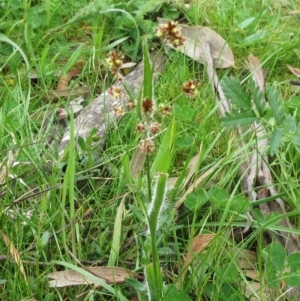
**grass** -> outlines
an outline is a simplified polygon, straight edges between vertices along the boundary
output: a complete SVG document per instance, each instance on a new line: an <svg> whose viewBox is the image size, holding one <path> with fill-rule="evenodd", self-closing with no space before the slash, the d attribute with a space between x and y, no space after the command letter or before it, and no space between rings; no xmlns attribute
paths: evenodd
<svg viewBox="0 0 300 301"><path fill-rule="evenodd" d="M236 69L219 71L219 75L234 74L242 80L249 76L245 61L250 53L260 58L264 68L269 70L268 82L275 83L289 106L289 98L298 96L290 88L288 81L293 78L285 65L299 66L299 15L288 15L298 7L295 0L283 5L281 1L202 1L187 9L170 1L163 3L154 0L155 10L137 3L108 0L104 2L66 1L4 1L5 12L0 12L0 31L23 50L14 49L3 39L0 43L0 159L9 170L1 183L0 228L3 234L0 240L0 300L117 300L137 296L139 300L147 300L142 282L132 281L111 285L111 290L82 286L50 288L46 274L69 267L79 270L81 266L106 265L110 262L144 276L145 258L149 251L146 241L147 223L144 214L147 201L147 186L143 178L135 179L130 176L129 165L140 138L135 132L136 114L130 113L109 133L104 150L88 145L86 150L77 155L72 147L64 158L58 158L58 143L48 144L48 138L53 135L51 122L44 128L43 123L57 108L67 108L71 98L52 100L42 97L57 87L57 73L71 68L80 58L84 72L70 83L74 89L76 85L89 86L92 92L85 104L89 103L96 95L110 86L112 79L103 63L107 52L113 43L129 35L130 39L117 45L129 56L134 57L136 35L133 24L118 25L124 14L114 12L92 15L94 7L103 10L114 8L126 10L134 16L136 12L146 11L145 19L136 17L138 27L152 25L146 22L162 15L167 16L176 15L194 25L205 25L219 33L229 43L235 58ZM176 186L170 193L165 213L162 217L162 227L157 230L158 254L163 273L163 281L168 287L168 300L246 300L243 287L251 288L250 280L236 258L245 250L256 250L257 256L255 266L261 281L264 276L264 226L274 232L277 226L271 222L263 225L258 221L253 221L253 232L239 241L234 239L234 227L246 225L244 215L229 208L236 196L242 196L237 164L240 152L233 133L222 128L209 81L205 75L204 67L181 54L170 51L165 70L155 84L155 92L159 103L172 103L176 128L173 140L172 160L169 177L179 177ZM293 146L280 149L280 155L272 157L271 166L277 191L283 193L296 233L299 234L299 154ZM199 202L202 189L210 193L213 186L219 188L216 200L221 202L223 194L227 193L225 206L219 206L211 200L193 210L183 206L176 212L172 209L190 185L206 174L199 188L188 197ZM204 252L196 253L184 280L179 277L180 297L172 285L183 272L183 261L194 236L214 232L214 238ZM199 95L192 100L180 95L182 83L194 77L200 81ZM27 58L31 69L39 76L28 82L23 52ZM187 180L191 159L198 155L191 178ZM269 300L274 300L282 293L277 285ZM265 300L262 289L257 292L251 291L258 300ZM173 119L169 116L160 120L166 129ZM15 164L10 167L7 160L10 149ZM115 219L121 207L125 202L121 220ZM112 247L114 234L114 247L120 247L119 254L114 254ZM291 106L291 110L300 121L297 108ZM163 140L163 134L157 138L157 149ZM41 117L36 119L31 116L38 113ZM150 158L150 166L155 159L155 155ZM18 253L24 266L22 271Z"/></svg>

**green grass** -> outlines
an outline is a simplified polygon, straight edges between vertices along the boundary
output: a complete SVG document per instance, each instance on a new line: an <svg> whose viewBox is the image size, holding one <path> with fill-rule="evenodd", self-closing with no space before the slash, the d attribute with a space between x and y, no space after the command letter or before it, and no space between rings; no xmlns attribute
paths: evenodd
<svg viewBox="0 0 300 301"><path fill-rule="evenodd" d="M12 151L15 163L0 185L0 228L20 255L26 274L25 278L14 258L9 256L11 247L0 237L0 300L77 300L110 300L121 300L121 294L129 300L135 296L142 300L147 300L143 283L132 282L111 285L112 290L82 286L51 288L48 284L47 274L71 266L81 268L75 257L85 266L107 265L109 261L144 276L145 258L149 251L146 239L147 223L144 214L147 201L147 186L145 178L133 179L129 173L129 164L140 138L134 131L138 116L131 112L109 133L104 150L96 147L76 154L71 148L63 159L58 157L58 143L48 144L54 125L43 127L47 115L59 108L67 108L72 98L60 99L54 102L42 96L55 89L58 81L57 73L71 68L80 57L83 65L83 73L71 81L71 86L81 85L90 87L91 93L85 105L112 84L112 78L104 64L106 54L113 43L127 55L138 59L142 57L141 44L135 44L138 38L134 24L121 12L96 13L113 7L127 11L134 17L141 34L148 28L149 38L153 37L154 20L158 16L176 16L192 25L208 26L225 38L232 50L237 68L218 71L220 79L223 75L236 75L242 82L249 74L245 61L250 53L260 58L264 68L269 70L268 82L275 84L298 121L300 120L297 104L290 104L290 97L299 97L290 88L288 81L296 78L286 69L286 64L299 67L300 15L289 15L290 11L299 9L296 1L249 1L228 0L199 1L189 10L170 1L153 1L143 7L143 1L90 1L13 1L3 1L6 10L0 13L0 31L22 49L13 48L0 36L0 162L7 166L8 150ZM178 182L169 195L168 203L161 221L162 227L157 230L158 252L164 284L168 285L170 301L176 280L183 272L183 261L193 237L199 234L212 233L217 234L205 251L195 255L184 280L180 282L181 300L225 300L246 300L242 288L250 282L235 259L241 251L251 249L257 252L256 270L262 279L264 272L264 238L261 223L253 220L253 232L241 241L234 240L233 228L246 225L244 215L231 209L230 204L236 196L242 196L238 171L241 153L233 132L222 128L212 91L203 66L181 54L171 51L165 69L154 86L158 103L172 103L176 130L173 138L172 163L168 172L170 177L178 177ZM299 152L289 145L272 158L270 163L277 191L283 193L296 233L299 229ZM199 187L209 192L214 185L228 192L228 205L218 206L210 201L198 209L190 210L183 205L176 213L172 208L188 188L210 169L210 173L204 178ZM199 95L192 100L181 94L182 82L195 78L200 82ZM116 215L123 199L124 206L119 237L119 253L115 258L112 251L113 238L117 222ZM198 154L199 158L191 178L184 187L191 159ZM28 60L31 71L37 73L37 78L28 81L24 54ZM168 115L161 120L163 128L167 128L174 118ZM269 300L275 300L281 293L278 285ZM163 140L162 133L156 140L157 150ZM266 227L275 232L276 226L270 222ZM257 293L258 299L263 300L262 291ZM155 154L150 157L150 167L155 159ZM197 198L198 188L191 197ZM32 116L38 113L42 116L37 119ZM131 38L120 43L126 35Z"/></svg>

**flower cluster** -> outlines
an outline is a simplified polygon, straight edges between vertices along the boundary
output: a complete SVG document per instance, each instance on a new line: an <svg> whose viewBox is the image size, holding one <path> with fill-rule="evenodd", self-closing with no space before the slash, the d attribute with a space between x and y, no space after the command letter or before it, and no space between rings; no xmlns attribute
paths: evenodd
<svg viewBox="0 0 300 301"><path fill-rule="evenodd" d="M156 32L156 36L159 37L160 37L164 40L171 43L172 44L174 48L184 45L184 40L185 40L181 33L181 28L182 27L178 26L177 22L171 21L167 22L169 23L164 24L157 28Z"/></svg>
<svg viewBox="0 0 300 301"><path fill-rule="evenodd" d="M142 121L139 122L136 127L136 131L145 135L146 138L141 140L139 146L142 151L147 154L152 153L155 149L155 144L153 140L154 136L160 132L161 128L161 124L154 120L155 115L153 114L155 113L161 116L167 115L171 115L171 107L166 105L160 104L156 110L155 102L148 98L142 100L141 106L143 117Z"/></svg>
<svg viewBox="0 0 300 301"><path fill-rule="evenodd" d="M198 89L199 85L198 81L194 80L188 80L188 81L184 83L182 87L183 91L183 92L187 97L194 98L200 92L196 89Z"/></svg>
<svg viewBox="0 0 300 301"><path fill-rule="evenodd" d="M119 71L123 64L124 60L124 56L120 54L116 51L111 51L113 52L110 52L106 59L107 66L110 68L111 72L115 75L117 79L121 81L122 80L122 76Z"/></svg>

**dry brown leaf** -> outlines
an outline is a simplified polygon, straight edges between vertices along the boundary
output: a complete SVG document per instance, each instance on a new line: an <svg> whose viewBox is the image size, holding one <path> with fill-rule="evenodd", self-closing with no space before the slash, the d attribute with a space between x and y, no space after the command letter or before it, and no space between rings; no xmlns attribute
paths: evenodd
<svg viewBox="0 0 300 301"><path fill-rule="evenodd" d="M62 74L59 79L57 86L57 90L59 91L66 90L70 87L68 87L70 81L72 78L72 77L80 75L82 71L83 67L83 62L81 61L74 66L65 74Z"/></svg>
<svg viewBox="0 0 300 301"><path fill-rule="evenodd" d="M300 78L300 69L298 68L293 67L287 64L288 69L295 75Z"/></svg>
<svg viewBox="0 0 300 301"><path fill-rule="evenodd" d="M183 264L183 272L180 276L181 279L184 279L185 275L186 274L188 265L192 262L194 254L196 254L200 252L206 248L209 243L215 236L215 234L202 234L193 238L190 244L190 246Z"/></svg>
<svg viewBox="0 0 300 301"><path fill-rule="evenodd" d="M262 67L260 66L260 62L258 58L251 54L248 57L248 66L250 71L253 75L253 79L257 87L259 88L260 92L263 92L265 87L264 73Z"/></svg>
<svg viewBox="0 0 300 301"><path fill-rule="evenodd" d="M0 230L0 234L5 244L9 250L9 252L11 256L12 257L19 268L21 273L22 274L25 281L27 282L27 279L23 264L19 253L17 249L15 247L10 239Z"/></svg>
<svg viewBox="0 0 300 301"><path fill-rule="evenodd" d="M240 268L241 269L245 269L249 270L250 269L254 270L256 265L257 259L257 257L256 252L249 250L240 250L242 251L237 251L239 252L237 260L237 263Z"/></svg>
<svg viewBox="0 0 300 301"><path fill-rule="evenodd" d="M260 300L269 301L273 300L275 299L270 299L271 295L271 290L268 286L264 285L262 286L260 282L252 281L254 282L248 282L245 288L245 290L244 294L246 298L251 301L262 301ZM253 291L255 291L259 297L258 299L253 293Z"/></svg>
<svg viewBox="0 0 300 301"><path fill-rule="evenodd" d="M45 100L50 100L54 102L55 102L61 98L69 98L67 97L74 98L81 97L85 98L89 96L91 94L91 90L89 87L85 87L81 86L80 87L63 90L48 90L47 93L43 94L42 97ZM38 93L34 94L32 95L38 95Z"/></svg>
<svg viewBox="0 0 300 301"><path fill-rule="evenodd" d="M200 157L200 153L199 153L193 157L190 161L188 165L188 173L185 179L185 181L182 188L185 188L188 184L192 178L195 174L196 168L197 168ZM201 147L202 149L202 145L201 143Z"/></svg>
<svg viewBox="0 0 300 301"><path fill-rule="evenodd" d="M85 277L78 272L74 270L64 270L66 271L61 271L50 273L46 277L54 280L49 281L49 287L61 287L81 285L88 285L86 284L96 285L97 283L92 280ZM100 278L104 281L109 284L124 283L126 278L138 277L135 273L120 267L109 267L101 266L99 267L89 267L84 269L93 275Z"/></svg>
<svg viewBox="0 0 300 301"><path fill-rule="evenodd" d="M214 31L207 27L191 26L184 25L180 24L182 30L182 34L185 40L184 45L176 48L179 51L185 54L195 60L203 64L207 63L206 62L206 56L204 44L208 42L210 46L212 58L213 58L215 68L223 68L234 67L234 60L231 49L223 38L218 34ZM158 18L158 24L160 25L165 24L169 22L169 20ZM167 46L175 49L173 45L171 43L167 43Z"/></svg>
<svg viewBox="0 0 300 301"><path fill-rule="evenodd" d="M138 146L131 160L130 165L130 172L132 176L136 178L141 171L143 169L146 157L146 154L142 152L140 148Z"/></svg>

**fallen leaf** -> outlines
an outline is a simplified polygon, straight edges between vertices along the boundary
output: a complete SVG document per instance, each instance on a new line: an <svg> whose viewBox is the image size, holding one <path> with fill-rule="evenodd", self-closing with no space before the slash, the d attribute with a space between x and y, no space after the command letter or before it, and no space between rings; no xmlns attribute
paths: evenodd
<svg viewBox="0 0 300 301"><path fill-rule="evenodd" d="M78 272L74 270L64 270L66 271L61 271L50 273L46 277L54 280L49 281L49 287L61 287L81 285L88 285L86 284L95 285L97 284L94 281L85 277ZM98 267L88 267L84 269L109 284L124 283L126 278L130 278L137 277L135 273L120 267L109 267L102 266Z"/></svg>
<svg viewBox="0 0 300 301"><path fill-rule="evenodd" d="M206 56L204 44L208 42L210 46L212 58L213 58L215 68L223 68L234 67L234 60L231 49L223 38L218 34L214 31L207 27L190 26L179 24L181 28L183 37L185 38L184 45L176 48L179 51L185 54L195 60L203 64L207 63L206 62ZM161 25L165 24L169 22L169 20L158 18L158 24ZM171 43L167 43L167 46L175 49L173 45Z"/></svg>
<svg viewBox="0 0 300 301"><path fill-rule="evenodd" d="M91 91L89 87L85 87L81 86L80 87L67 89L65 90L48 90L47 93L43 94L42 97L45 100L50 100L54 102L60 99L61 98L74 98L81 97L85 98L89 96L91 93ZM37 95L41 96L39 92L33 94L34 96Z"/></svg>
<svg viewBox="0 0 300 301"><path fill-rule="evenodd" d="M263 92L265 88L264 72L260 64L260 62L258 58L251 54L248 57L248 66L250 71L253 75L253 79L257 87L259 88L260 92Z"/></svg>
<svg viewBox="0 0 300 301"><path fill-rule="evenodd" d="M298 68L293 67L287 64L288 69L295 75L300 78L300 69Z"/></svg>
<svg viewBox="0 0 300 301"><path fill-rule="evenodd" d="M260 282L252 281L246 283L244 294L247 299L247 300L254 301L269 300L273 300L275 299L270 299L271 295L271 290L268 286L264 285L263 288ZM253 291L257 293L258 297L255 296L253 292Z"/></svg>
<svg viewBox="0 0 300 301"><path fill-rule="evenodd" d="M79 61L76 65L71 68L66 74L62 74L59 79L57 86L57 90L59 91L66 90L70 87L68 87L70 81L72 78L72 77L80 75L82 71L83 67L83 62L81 61Z"/></svg>
<svg viewBox="0 0 300 301"><path fill-rule="evenodd" d="M187 168L188 172L187 176L185 177L185 181L182 188L185 189L185 188L191 180L195 174L198 163L200 158L201 152L200 152L196 155L190 160ZM202 143L201 145L201 150L202 148Z"/></svg>
<svg viewBox="0 0 300 301"><path fill-rule="evenodd" d="M184 279L185 275L186 274L188 265L192 262L194 254L196 254L200 252L205 249L210 242L215 236L215 234L202 234L193 238L190 244L189 250L188 251L186 255L185 261L184 261L182 270L183 270L177 281L177 284L180 283L179 279Z"/></svg>
<svg viewBox="0 0 300 301"><path fill-rule="evenodd" d="M130 172L132 176L136 178L141 171L143 169L146 157L146 154L142 152L140 148L138 146L131 160L130 165Z"/></svg>

